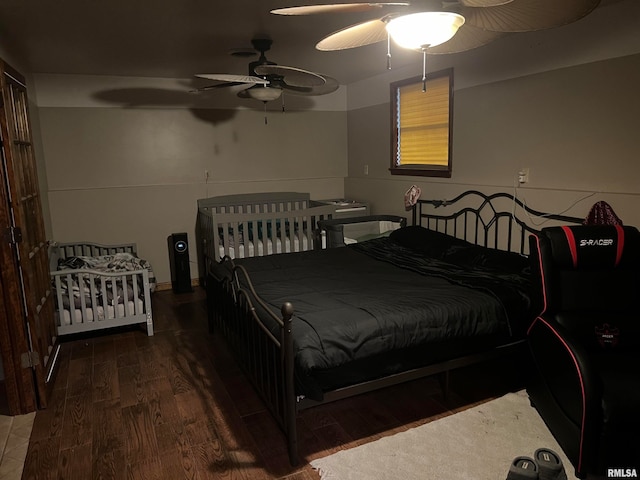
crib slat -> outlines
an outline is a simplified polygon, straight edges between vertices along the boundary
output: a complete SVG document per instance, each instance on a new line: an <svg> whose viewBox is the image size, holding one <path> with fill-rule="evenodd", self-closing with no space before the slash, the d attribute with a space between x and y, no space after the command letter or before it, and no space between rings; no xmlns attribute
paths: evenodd
<svg viewBox="0 0 640 480"><path fill-rule="evenodd" d="M58 275L54 275L54 283L56 295L57 302L58 318L58 326L64 323L64 308L62 292L63 292L62 283L62 278Z"/></svg>
<svg viewBox="0 0 640 480"><path fill-rule="evenodd" d="M230 237L232 240L229 246L229 251L233 247L234 252L238 252L240 248L240 232L239 225L236 221L230 224L231 233L232 232Z"/></svg>
<svg viewBox="0 0 640 480"><path fill-rule="evenodd" d="M235 251L238 251L242 247L245 251L249 249L250 245L250 231L248 222L245 220L240 223L241 232L238 237L236 237L235 247Z"/></svg>
<svg viewBox="0 0 640 480"><path fill-rule="evenodd" d="M112 294L112 298L109 303L113 308L114 314L114 318L119 318L119 311L117 307L118 292L117 291L117 282L116 278L112 277L110 279L110 285ZM105 311L105 319L109 316Z"/></svg>
<svg viewBox="0 0 640 480"><path fill-rule="evenodd" d="M101 275L100 279L101 283L101 305L103 314L106 318L108 315L108 296L107 277ZM96 308L95 314L94 312L96 321L100 320L99 319L99 313Z"/></svg>
<svg viewBox="0 0 640 480"><path fill-rule="evenodd" d="M139 303L138 301L140 297L139 292L138 282L142 279L142 285L144 285L144 280L140 274L133 274L132 278L133 300L133 309L135 314L139 314L144 313L140 311Z"/></svg>
<svg viewBox="0 0 640 480"><path fill-rule="evenodd" d="M85 289L85 282L86 274L78 274L78 285L80 304L80 310L82 318L83 323L89 320L85 317L87 309ZM67 276L70 280L71 275ZM75 315L73 315L74 319L75 321Z"/></svg>
<svg viewBox="0 0 640 480"><path fill-rule="evenodd" d="M229 242L228 225L225 223L222 224L223 234L223 241L224 251L225 255L229 255Z"/></svg>
<svg viewBox="0 0 640 480"><path fill-rule="evenodd" d="M130 316L132 312L131 313L131 308L129 304L129 298L128 291L129 289L128 284L128 280L126 275L121 276L122 288L122 298L124 309L123 307L124 312L124 316ZM130 276L131 279L135 277ZM134 302L135 304L135 297Z"/></svg>
<svg viewBox="0 0 640 480"><path fill-rule="evenodd" d="M147 324L147 335L151 337L154 333L153 326L152 309L150 293L149 274L148 270L143 270L142 273L144 293L144 299L143 308L144 312L139 312L146 314Z"/></svg>
<svg viewBox="0 0 640 480"><path fill-rule="evenodd" d="M99 295L99 291L96 285L96 277L92 275L91 284L91 302L93 314L93 320L98 322L97 308ZM105 290L100 290L103 291Z"/></svg>

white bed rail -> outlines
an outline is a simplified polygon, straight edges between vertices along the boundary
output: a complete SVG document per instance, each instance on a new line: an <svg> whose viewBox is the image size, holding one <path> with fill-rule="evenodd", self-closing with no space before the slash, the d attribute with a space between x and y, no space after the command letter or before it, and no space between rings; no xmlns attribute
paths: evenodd
<svg viewBox="0 0 640 480"><path fill-rule="evenodd" d="M51 246L56 249L57 249L59 258L63 259L73 256L86 256L93 257L107 255L112 255L118 253L129 253L137 256L137 247L135 243L131 243L108 245L91 242L74 242L72 243L55 243Z"/></svg>

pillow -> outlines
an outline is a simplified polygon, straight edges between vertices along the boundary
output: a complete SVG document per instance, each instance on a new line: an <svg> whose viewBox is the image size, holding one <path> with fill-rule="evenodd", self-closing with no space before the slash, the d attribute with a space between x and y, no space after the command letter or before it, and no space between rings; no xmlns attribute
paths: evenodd
<svg viewBox="0 0 640 480"><path fill-rule="evenodd" d="M527 272L530 266L528 258L513 252L509 252L483 247L449 235L419 226L409 226L393 231L390 235L390 239L400 245L417 251L425 255L445 261L469 269L487 269L519 274Z"/></svg>
<svg viewBox="0 0 640 480"><path fill-rule="evenodd" d="M511 252L469 244L469 247L452 250L446 254L443 259L448 262L453 263L471 269L478 269L498 271L506 273L524 274L529 272L530 265L529 258L514 252Z"/></svg>
<svg viewBox="0 0 640 480"><path fill-rule="evenodd" d="M404 247L412 249L431 257L441 258L451 250L468 246L473 246L469 242L437 231L427 229L421 226L408 226L392 231L389 237L392 241Z"/></svg>

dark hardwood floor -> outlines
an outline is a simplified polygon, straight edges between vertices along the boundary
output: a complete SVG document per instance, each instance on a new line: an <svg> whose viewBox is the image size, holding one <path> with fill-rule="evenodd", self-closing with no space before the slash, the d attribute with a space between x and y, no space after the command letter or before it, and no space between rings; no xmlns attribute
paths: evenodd
<svg viewBox="0 0 640 480"><path fill-rule="evenodd" d="M149 338L141 328L131 328L69 339L62 344L57 372L48 409L37 412L24 467L23 479L245 479L249 480L280 478L306 480L319 478L308 461L431 421L523 387L510 362L504 361L461 369L451 374L449 397L445 403L437 378L429 378L303 411L298 418L303 464L294 469L289 465L284 437L233 360L223 343L207 332L204 289L197 288L193 293L175 294L171 291L156 292L153 298L155 335Z"/></svg>

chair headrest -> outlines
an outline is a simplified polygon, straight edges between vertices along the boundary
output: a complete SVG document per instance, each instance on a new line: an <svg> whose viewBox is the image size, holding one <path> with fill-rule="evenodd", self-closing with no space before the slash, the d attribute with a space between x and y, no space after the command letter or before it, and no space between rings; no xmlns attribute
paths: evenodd
<svg viewBox="0 0 640 480"><path fill-rule="evenodd" d="M541 229L541 235L550 241L551 253L554 263L561 268L613 268L629 262L637 262L640 257L640 234L635 227L615 225L607 225L589 226L582 225L578 226L568 226L548 227Z"/></svg>

